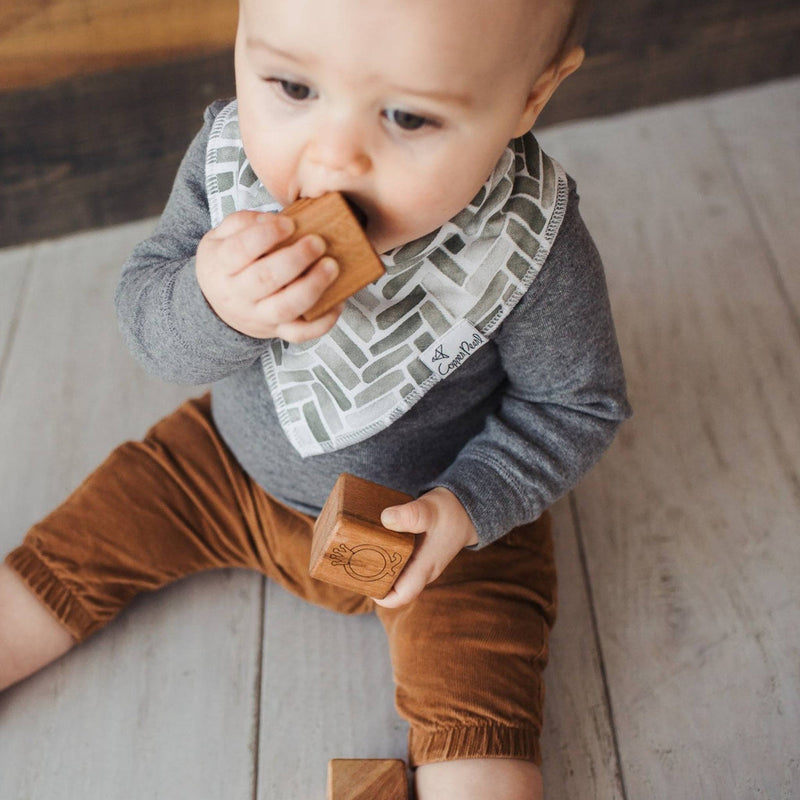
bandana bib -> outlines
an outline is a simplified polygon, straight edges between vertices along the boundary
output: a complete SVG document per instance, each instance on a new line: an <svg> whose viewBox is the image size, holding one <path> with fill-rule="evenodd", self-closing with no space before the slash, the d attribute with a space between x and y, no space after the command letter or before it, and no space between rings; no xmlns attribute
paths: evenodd
<svg viewBox="0 0 800 800"><path fill-rule="evenodd" d="M436 231L381 256L387 274L349 299L334 329L314 341L296 344L273 339L261 359L264 378L286 437L303 457L337 450L368 438L398 419L438 382L457 369L490 338L537 277L561 225L567 202L567 179L560 165L541 151L534 137L530 133L510 143L490 176L470 205ZM216 227L226 215L238 210L278 211L282 209L251 170L240 139L237 101L230 102L214 120L207 147L206 184L212 224Z"/></svg>

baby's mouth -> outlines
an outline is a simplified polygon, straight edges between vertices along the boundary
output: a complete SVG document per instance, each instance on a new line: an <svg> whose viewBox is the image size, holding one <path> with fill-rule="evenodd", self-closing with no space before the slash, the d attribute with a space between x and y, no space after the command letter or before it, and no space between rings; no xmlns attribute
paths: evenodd
<svg viewBox="0 0 800 800"><path fill-rule="evenodd" d="M350 197L346 195L343 195L345 200L356 219L362 229L366 230L369 220L365 211Z"/></svg>

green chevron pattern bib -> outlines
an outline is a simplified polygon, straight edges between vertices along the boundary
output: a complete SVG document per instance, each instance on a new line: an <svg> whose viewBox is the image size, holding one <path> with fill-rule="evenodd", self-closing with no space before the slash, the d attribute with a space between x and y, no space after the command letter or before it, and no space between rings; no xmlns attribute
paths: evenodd
<svg viewBox="0 0 800 800"><path fill-rule="evenodd" d="M469 206L435 232L380 256L387 274L349 299L335 327L323 337L300 345L273 339L262 357L264 378L283 429L295 449L304 457L340 449L365 439L387 427L414 405L429 389L460 366L489 339L531 285L545 261L562 222L567 202L567 179L562 167L540 149L534 137L529 134L509 144L488 180ZM207 148L206 183L212 225L217 226L227 214L240 210L280 211L282 207L267 192L250 167L240 140L237 103L233 100L214 120Z"/></svg>

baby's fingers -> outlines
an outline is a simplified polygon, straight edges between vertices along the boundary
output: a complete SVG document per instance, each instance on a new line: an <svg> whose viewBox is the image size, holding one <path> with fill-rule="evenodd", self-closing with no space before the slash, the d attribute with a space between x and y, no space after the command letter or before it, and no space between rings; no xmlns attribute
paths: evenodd
<svg viewBox="0 0 800 800"><path fill-rule="evenodd" d="M286 221L291 224L291 230L294 230L294 220L290 217L278 213L250 211L236 211L227 215L219 225L209 231L208 236L221 240L227 239L250 227L259 224L270 226L276 225L280 228L286 229Z"/></svg>
<svg viewBox="0 0 800 800"><path fill-rule="evenodd" d="M242 291L256 303L271 297L297 280L324 254L326 247L324 239L318 235L313 234L303 237L290 245L278 248L254 263L234 277ZM319 284L320 293L326 288L338 272L338 266L330 259L324 259L314 267L321 272L312 283L312 288Z"/></svg>
<svg viewBox="0 0 800 800"><path fill-rule="evenodd" d="M214 258L229 275L237 275L289 237L295 231L295 223L290 217L267 213L239 212L230 215L211 233L211 243L215 250Z"/></svg>
<svg viewBox="0 0 800 800"><path fill-rule="evenodd" d="M425 546L426 542L424 538L418 543L414 553L392 588L384 598L375 600L376 604L386 608L397 608L405 605L416 599L426 586L438 576L441 570L437 569L435 562L430 562Z"/></svg>
<svg viewBox="0 0 800 800"><path fill-rule="evenodd" d="M399 532L420 533L426 532L433 523L435 518L434 509L424 496L404 504L385 508L381 516L381 523L388 529Z"/></svg>
<svg viewBox="0 0 800 800"><path fill-rule="evenodd" d="M299 343L318 338L326 333L334 326L344 307L343 302L322 316L310 322L300 319L280 325L277 329L275 335L288 342Z"/></svg>
<svg viewBox="0 0 800 800"><path fill-rule="evenodd" d="M256 312L280 327L277 334L284 339L288 323L303 323L299 318L314 305L325 290L336 279L339 270L337 262L326 256L295 278L290 272L288 282L281 289L261 299L256 305Z"/></svg>

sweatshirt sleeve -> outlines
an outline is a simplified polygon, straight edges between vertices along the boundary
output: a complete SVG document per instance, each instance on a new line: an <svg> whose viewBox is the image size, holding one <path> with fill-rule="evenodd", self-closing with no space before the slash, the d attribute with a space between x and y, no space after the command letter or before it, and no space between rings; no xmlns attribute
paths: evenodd
<svg viewBox="0 0 800 800"><path fill-rule="evenodd" d="M217 316L205 299L196 278L195 255L200 240L211 227L205 188L206 145L213 120L226 103L218 102L206 109L204 125L191 144L180 165L169 199L153 235L138 245L124 265L115 298L118 322L122 335L135 358L151 373L164 380L178 383L201 384L214 382L252 363L267 347L266 341L246 336L230 327Z"/></svg>
<svg viewBox="0 0 800 800"><path fill-rule="evenodd" d="M503 325L495 338L507 379L501 402L481 433L469 441L446 472L433 484L447 487L460 498L476 526L481 548L515 527L535 519L556 500L575 486L610 444L621 422L630 415L621 360L612 319L601 259L578 211L578 198L571 183L569 209L550 254L537 279Z"/></svg>

